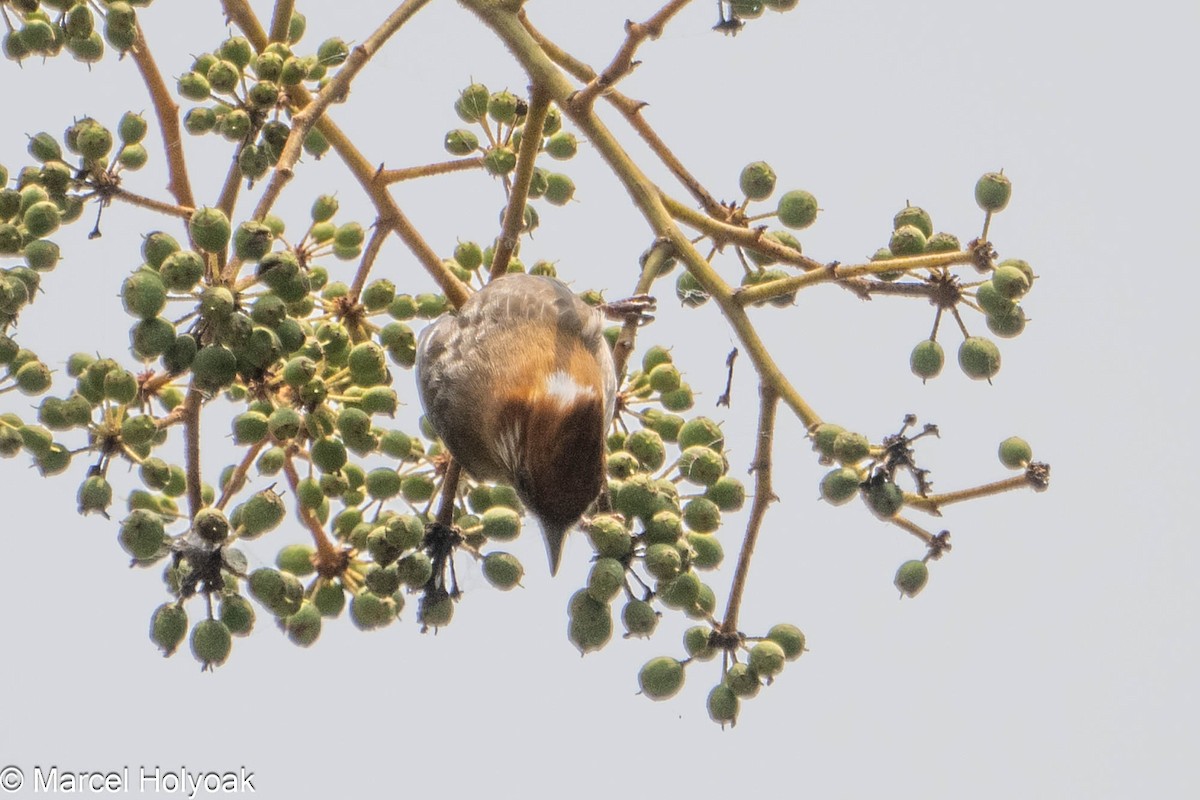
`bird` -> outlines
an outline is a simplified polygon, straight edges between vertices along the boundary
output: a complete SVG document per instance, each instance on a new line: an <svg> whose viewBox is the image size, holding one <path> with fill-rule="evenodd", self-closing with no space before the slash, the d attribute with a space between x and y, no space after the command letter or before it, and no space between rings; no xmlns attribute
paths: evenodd
<svg viewBox="0 0 1200 800"><path fill-rule="evenodd" d="M604 334L604 312L583 302L561 280L547 276L513 273L498 277L471 295L455 313L448 313L426 327L419 338L415 366L420 397L426 417L454 459L476 480L508 483L542 526L551 575L558 572L566 535L598 497L605 481L605 441L615 411L618 383L612 354Z"/></svg>

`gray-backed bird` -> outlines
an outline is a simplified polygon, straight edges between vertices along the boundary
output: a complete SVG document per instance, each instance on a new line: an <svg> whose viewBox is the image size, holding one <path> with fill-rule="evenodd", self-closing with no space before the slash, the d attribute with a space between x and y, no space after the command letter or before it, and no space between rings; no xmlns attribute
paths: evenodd
<svg viewBox="0 0 1200 800"><path fill-rule="evenodd" d="M428 419L452 455L475 480L509 483L542 526L552 575L558 571L565 535L598 496L603 485L605 437L615 409L617 381L611 353L603 334L604 315L575 296L566 285L554 278L514 273L498 278L475 292L456 313L445 315L422 331L417 351L416 370L422 403Z"/></svg>

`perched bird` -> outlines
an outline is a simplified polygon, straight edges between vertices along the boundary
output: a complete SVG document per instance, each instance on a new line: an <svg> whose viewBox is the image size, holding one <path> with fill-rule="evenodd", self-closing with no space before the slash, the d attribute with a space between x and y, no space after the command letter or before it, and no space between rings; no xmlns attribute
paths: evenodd
<svg viewBox="0 0 1200 800"><path fill-rule="evenodd" d="M565 535L597 497L603 485L605 437L615 409L617 381L611 353L603 333L604 315L577 298L565 284L553 278L514 273L498 278L471 296L456 313L444 316L422 331L415 364L422 403L428 419L454 458L475 480L508 482L542 525L552 575L558 570Z"/></svg>

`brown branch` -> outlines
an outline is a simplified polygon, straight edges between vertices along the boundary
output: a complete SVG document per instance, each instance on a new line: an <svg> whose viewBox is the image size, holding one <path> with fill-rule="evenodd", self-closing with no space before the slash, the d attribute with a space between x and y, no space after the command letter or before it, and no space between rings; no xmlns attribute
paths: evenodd
<svg viewBox="0 0 1200 800"><path fill-rule="evenodd" d="M823 269L827 265L804 256L797 251L763 236L765 229L760 227L752 228L731 224L692 208L661 192L660 197L664 206L674 219L707 235L719 248L729 244L733 244L767 254L782 262L810 271Z"/></svg>
<svg viewBox="0 0 1200 800"><path fill-rule="evenodd" d="M525 211L528 192L541 146L545 120L549 109L550 99L548 93L535 84L531 88L530 97L517 162L501 227L501 232L496 241L490 272L490 280L494 280L507 272L510 259L516 249L524 222Z"/></svg>
<svg viewBox="0 0 1200 800"><path fill-rule="evenodd" d="M294 13L295 0L276 0L273 12L270 31L270 41L275 42L287 42L289 37L291 19Z"/></svg>
<svg viewBox="0 0 1200 800"><path fill-rule="evenodd" d="M192 386L188 391L183 404L186 491L189 505L190 516L194 517L203 506L201 485L200 448L200 414L202 403L202 394L196 387Z"/></svg>
<svg viewBox="0 0 1200 800"><path fill-rule="evenodd" d="M653 129L640 113L646 103L634 100L615 90L609 90L604 98L620 111L628 123L679 181L710 215L720 215L724 207L712 196L688 170ZM590 66L572 56L543 35L530 23L522 10L519 14L520 21L531 36L551 60L578 80L587 83L596 80L596 73Z"/></svg>
<svg viewBox="0 0 1200 800"><path fill-rule="evenodd" d="M154 211L169 216L180 218L186 220L190 218L195 209L191 207L187 207L156 200L134 193L118 187L115 191L111 192L110 197L132 205Z"/></svg>
<svg viewBox="0 0 1200 800"><path fill-rule="evenodd" d="M610 88L618 81L630 73L640 62L632 60L637 50L646 39L658 39L668 21L692 0L670 0L667 4L644 23L637 23L627 20L625 24L626 38L611 62L601 73L590 80L586 86L572 97L571 102L581 110L590 107L598 96Z"/></svg>
<svg viewBox="0 0 1200 800"><path fill-rule="evenodd" d="M284 461L283 469L295 500L296 513L301 522L309 531L313 539L316 550L316 562L319 568L322 564L327 566L339 564L342 560L342 556L336 544L332 541L319 522L310 511L299 502L299 477L292 459L290 451Z"/></svg>
<svg viewBox="0 0 1200 800"><path fill-rule="evenodd" d="M735 635L738 631L740 606L744 595L749 567L765 515L770 504L778 499L772 488L772 447L779 396L771 386L765 382L760 385L761 403L755 457L751 468L755 475L755 491L748 523L732 582L726 613L720 629L722 634Z"/></svg>
<svg viewBox="0 0 1200 800"><path fill-rule="evenodd" d="M256 458L263 448L270 442L265 438L249 448L242 460L231 475L214 507L223 510L231 498L244 486L247 473Z"/></svg>
<svg viewBox="0 0 1200 800"><path fill-rule="evenodd" d="M378 219L361 257L359 266L348 291L348 298L352 301L357 303L375 261L387 236L391 233L391 229L384 226Z"/></svg>
<svg viewBox="0 0 1200 800"><path fill-rule="evenodd" d="M438 510L436 520L440 524L448 527L453 524L453 513L458 485L461 474L461 468L458 462L452 459L447 464L440 493Z"/></svg>
<svg viewBox="0 0 1200 800"><path fill-rule="evenodd" d="M482 168L484 164L484 160L482 156L467 158L461 158L414 167L394 169L380 169L377 174L377 182L388 185L398 182L437 175Z"/></svg>
<svg viewBox="0 0 1200 800"><path fill-rule="evenodd" d="M845 281L863 276L918 269L930 269L955 265L972 263L974 257L972 251L960 251L889 259L853 265L837 265L795 276L751 286L741 287L735 291L735 299L743 305L758 303L777 296L786 295L815 284ZM858 287L867 294L877 294L931 296L939 291L938 287L923 283L881 283L868 285L864 283Z"/></svg>
<svg viewBox="0 0 1200 800"><path fill-rule="evenodd" d="M421 236L387 191L386 186L378 182L378 169L368 161L339 127L327 116L320 116L314 123L357 180L376 208L380 219L378 223L391 228L410 250L425 270L433 277L451 304L458 307L468 298L468 289L443 265L442 260ZM222 0L222 5L228 17L237 24L256 49L260 51L268 44L266 34L246 0ZM289 89L289 94L298 107L303 107L312 101L312 95L300 85ZM285 147L293 147L292 138L297 134L294 128ZM226 273L236 274L231 267ZM280 165L284 164L282 155Z"/></svg>
<svg viewBox="0 0 1200 800"><path fill-rule="evenodd" d="M169 178L167 188L181 207L195 207L195 202L188 175L186 160L184 156L179 118L179 107L175 102L151 54L139 23L136 27L135 42L130 52L148 90L158 123L166 157Z"/></svg>

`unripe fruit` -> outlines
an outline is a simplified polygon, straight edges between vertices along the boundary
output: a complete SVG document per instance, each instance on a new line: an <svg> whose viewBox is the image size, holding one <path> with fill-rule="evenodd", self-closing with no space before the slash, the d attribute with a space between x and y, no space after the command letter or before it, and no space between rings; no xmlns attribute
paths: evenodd
<svg viewBox="0 0 1200 800"><path fill-rule="evenodd" d="M690 571L686 571L667 581L660 582L657 588L658 595L662 603L669 608L686 611L695 606L699 598L702 585L697 575Z"/></svg>
<svg viewBox="0 0 1200 800"><path fill-rule="evenodd" d="M48 366L38 361L32 361L22 365L17 369L14 377L18 391L29 396L36 396L49 389L52 379Z"/></svg>
<svg viewBox="0 0 1200 800"><path fill-rule="evenodd" d="M488 582L500 590L507 591L519 585L524 573L522 564L516 557L509 553L495 551L486 555L483 562L483 573Z"/></svg>
<svg viewBox="0 0 1200 800"><path fill-rule="evenodd" d="M660 435L651 429L641 428L629 435L625 444L626 449L635 456L646 471L655 471L662 467L665 462L666 455L665 446Z"/></svg>
<svg viewBox="0 0 1200 800"><path fill-rule="evenodd" d="M777 213L780 223L792 229L803 229L812 225L816 218L819 210L816 198L811 193L801 190L794 190L788 192L781 197L777 207Z"/></svg>
<svg viewBox="0 0 1200 800"><path fill-rule="evenodd" d="M989 280L982 283L975 288L975 300L987 315L1002 315L1010 313L1015 306L1014 301L999 292L993 281Z"/></svg>
<svg viewBox="0 0 1200 800"><path fill-rule="evenodd" d="M716 504L721 511L728 512L736 512L743 507L746 496L745 485L740 481L727 475L720 478L708 487L704 495Z"/></svg>
<svg viewBox="0 0 1200 800"><path fill-rule="evenodd" d="M691 272L684 271L678 278L676 284L676 296L684 306L694 308L705 304L712 297L701 285Z"/></svg>
<svg viewBox="0 0 1200 800"><path fill-rule="evenodd" d="M549 173L546 177L546 184L543 195L548 202L557 206L564 206L573 198L576 188L575 184L569 176L559 173Z"/></svg>
<svg viewBox="0 0 1200 800"><path fill-rule="evenodd" d="M842 464L848 466L856 464L866 458L870 453L870 444L868 439L860 433L849 431L842 431L834 440L832 450L833 457Z"/></svg>
<svg viewBox="0 0 1200 800"><path fill-rule="evenodd" d="M341 65L349 55L350 49L345 41L337 37L332 37L322 42L317 48L317 57L320 63L328 67Z"/></svg>
<svg viewBox="0 0 1200 800"><path fill-rule="evenodd" d="M1026 273L1017 267L1009 265L1010 266L998 266L993 273L991 281L998 293L1009 300L1015 300L1027 293L1030 287L1030 281Z"/></svg>
<svg viewBox="0 0 1200 800"><path fill-rule="evenodd" d="M221 598L218 610L218 617L234 636L244 636L250 633L256 619L256 615L252 605L247 598L237 594L225 594Z"/></svg>
<svg viewBox="0 0 1200 800"><path fill-rule="evenodd" d="M739 712L740 700L730 687L723 683L714 687L710 691L706 701L706 705L710 718L723 726L727 723L734 726Z"/></svg>
<svg viewBox="0 0 1200 800"><path fill-rule="evenodd" d="M198 622L192 631L190 643L194 657L203 664L204 669L211 669L224 663L231 652L232 642L231 632L224 622L217 619L206 619Z"/></svg>
<svg viewBox="0 0 1200 800"><path fill-rule="evenodd" d="M166 305L166 289L160 276L151 270L142 269L125 278L121 290L122 302L127 313L142 320L156 318Z"/></svg>
<svg viewBox="0 0 1200 800"><path fill-rule="evenodd" d="M766 637L781 647L788 661L794 661L804 653L806 640L802 631L796 626L785 623L773 625Z"/></svg>
<svg viewBox="0 0 1200 800"><path fill-rule="evenodd" d="M978 380L989 380L998 373L1001 361L999 348L990 340L983 337L974 336L966 338L960 346L958 356L960 367L968 377Z"/></svg>
<svg viewBox="0 0 1200 800"><path fill-rule="evenodd" d="M647 638L652 635L658 624L659 616L650 603L642 600L632 599L626 603L622 610L622 621L626 629L626 638L633 637L643 637Z"/></svg>
<svg viewBox="0 0 1200 800"><path fill-rule="evenodd" d="M692 551L691 564L693 568L703 570L715 569L720 566L724 555L722 546L718 538L709 534L703 534L692 532L687 535L687 542Z"/></svg>
<svg viewBox="0 0 1200 800"><path fill-rule="evenodd" d="M81 483L77 496L79 513L85 515L95 511L107 516L107 509L112 500L112 487L102 475L90 475Z"/></svg>
<svg viewBox="0 0 1200 800"><path fill-rule="evenodd" d="M726 466L721 454L707 447L701 446L694 446L686 449L681 453L679 461L679 472L684 479L694 484L707 487L713 485L724 474Z"/></svg>
<svg viewBox="0 0 1200 800"><path fill-rule="evenodd" d="M765 678L769 681L781 672L786 662L786 657L783 648L773 640L769 639L755 643L750 651L748 662L751 669L761 677Z"/></svg>
<svg viewBox="0 0 1200 800"><path fill-rule="evenodd" d="M1012 187L1010 179L1001 173L989 172L982 176L978 181L975 187L975 199L980 208L991 213L1002 211L1007 205L1010 199Z"/></svg>
<svg viewBox="0 0 1200 800"><path fill-rule="evenodd" d="M1024 439L1014 436L1004 440L999 444L998 454L1000 462L1005 466L1012 469L1025 469L1032 460L1032 448Z"/></svg>
<svg viewBox="0 0 1200 800"><path fill-rule="evenodd" d="M122 521L118 537L119 545L136 561L145 561L165 552L166 539L161 516L147 510L137 509L132 512L129 517Z"/></svg>
<svg viewBox="0 0 1200 800"><path fill-rule="evenodd" d="M925 562L920 560L911 560L903 563L897 571L894 582L895 586L904 595L911 598L916 596L924 587L928 580L928 568Z"/></svg>
<svg viewBox="0 0 1200 800"><path fill-rule="evenodd" d="M588 578L587 589L588 595L598 602L607 603L614 599L620 592L624 585L625 577L625 566L614 558L600 558L593 565Z"/></svg>
<svg viewBox="0 0 1200 800"><path fill-rule="evenodd" d="M512 172L516 165L517 155L510 147L499 145L488 149L484 156L484 166L491 175L504 175Z"/></svg>
<svg viewBox="0 0 1200 800"><path fill-rule="evenodd" d="M321 613L311 601L305 601L296 613L286 618L284 625L285 631L290 641L302 647L311 646L319 637L322 624Z"/></svg>
<svg viewBox="0 0 1200 800"><path fill-rule="evenodd" d="M152 616L150 631L150 637L152 641L162 651L164 656L171 656L182 641L187 631L187 615L182 606L171 603L164 603L157 608Z"/></svg>
<svg viewBox="0 0 1200 800"><path fill-rule="evenodd" d="M919 229L927 239L933 235L933 227L930 215L923 209L917 206L905 205L907 206L895 215L893 221L893 229L897 230L906 225L911 225Z"/></svg>
<svg viewBox="0 0 1200 800"><path fill-rule="evenodd" d="M551 157L558 160L568 160L576 155L578 148L578 141L574 134L566 131L559 131L548 138L545 145L545 151Z"/></svg>
<svg viewBox="0 0 1200 800"><path fill-rule="evenodd" d="M484 512L481 519L482 525L482 533L487 539L497 541L511 541L519 536L521 524L521 517L515 510L502 506L493 506Z"/></svg>
<svg viewBox="0 0 1200 800"><path fill-rule="evenodd" d="M355 626L363 630L371 630L386 626L394 620L397 613L395 603L391 598L382 598L369 591L364 589L352 598L350 606L350 617Z"/></svg>
<svg viewBox="0 0 1200 800"><path fill-rule="evenodd" d="M739 185L744 195L750 200L764 200L773 193L776 182L776 174L767 162L758 161L748 164L743 168L739 177Z"/></svg>
<svg viewBox="0 0 1200 800"><path fill-rule="evenodd" d="M665 581L677 576L682 568L682 557L674 544L658 543L649 546L646 551L644 559L645 568L649 574L659 580Z"/></svg>
<svg viewBox="0 0 1200 800"><path fill-rule="evenodd" d="M673 696L682 688L684 681L684 668L682 663L676 659L664 656L651 659L641 668L638 678L641 691L649 698L656 701L668 699Z"/></svg>
<svg viewBox="0 0 1200 800"><path fill-rule="evenodd" d="M722 452L724 445L724 436L718 423L707 417L696 417L685 423L679 432L678 439L679 445L682 451L694 446L701 446L709 448L717 452Z"/></svg>
<svg viewBox="0 0 1200 800"><path fill-rule="evenodd" d="M854 497L858 492L862 481L857 471L851 467L842 467L826 474L821 481L820 488L822 498L834 505L843 505Z"/></svg>
<svg viewBox="0 0 1200 800"><path fill-rule="evenodd" d="M365 488L369 496L376 500L385 500L393 497L400 493L402 480L394 469L378 468L367 474Z"/></svg>
<svg viewBox="0 0 1200 800"><path fill-rule="evenodd" d="M751 698L758 694L761 684L760 676L746 664L741 662L731 665L724 678L724 683L738 698Z"/></svg>
<svg viewBox="0 0 1200 800"><path fill-rule="evenodd" d="M1023 310L1020 306L1015 306L1009 312L997 315L986 315L986 321L989 331L1002 338L1012 338L1019 335L1024 329L1027 321Z"/></svg>
<svg viewBox="0 0 1200 800"><path fill-rule="evenodd" d="M867 488L866 498L868 505L874 513L882 519L889 519L897 515L903 506L903 491L893 482L889 480L874 482Z"/></svg>
<svg viewBox="0 0 1200 800"><path fill-rule="evenodd" d="M192 530L203 540L212 544L222 544L227 540L230 530L229 520L221 510L211 507L205 507L198 511L192 521Z"/></svg>
<svg viewBox="0 0 1200 800"><path fill-rule="evenodd" d="M241 510L238 533L241 538L252 539L278 526L282 521L286 511L282 498L270 488L257 493L239 506Z"/></svg>
<svg viewBox="0 0 1200 800"><path fill-rule="evenodd" d="M915 375L925 380L935 377L940 373L944 364L944 351L940 344L934 340L923 340L914 347L910 356L910 368Z"/></svg>
<svg viewBox="0 0 1200 800"><path fill-rule="evenodd" d="M889 249L893 255L898 257L918 255L926 251L927 237L921 229L912 225L904 225L893 231L889 244Z"/></svg>
<svg viewBox="0 0 1200 800"><path fill-rule="evenodd" d="M208 252L217 253L224 251L229 242L231 234L230 223L224 212L219 209L210 207L203 207L195 210L189 221L189 230L193 239L200 248Z"/></svg>

